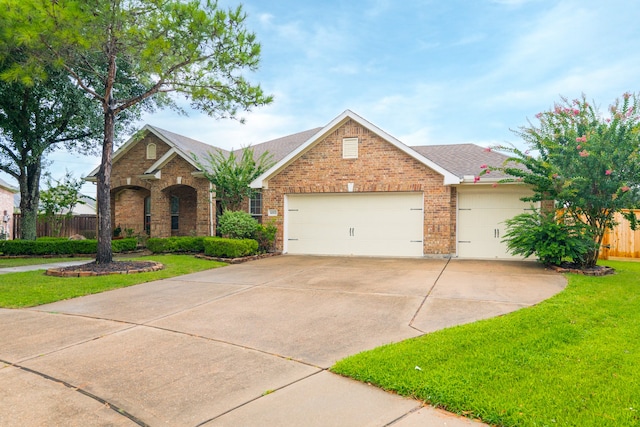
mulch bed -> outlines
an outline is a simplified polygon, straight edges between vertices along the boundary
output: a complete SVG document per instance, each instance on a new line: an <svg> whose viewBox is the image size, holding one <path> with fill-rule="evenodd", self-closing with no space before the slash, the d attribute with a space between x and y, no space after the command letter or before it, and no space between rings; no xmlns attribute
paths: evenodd
<svg viewBox="0 0 640 427"><path fill-rule="evenodd" d="M615 272L615 269L605 266L597 266L590 268L581 268L579 265L571 263L564 263L560 266L552 265L549 267L559 273L569 273L580 274L588 276L602 276L616 273Z"/></svg>
<svg viewBox="0 0 640 427"><path fill-rule="evenodd" d="M163 269L164 265L158 262L152 261L114 261L114 262L103 264L98 264L95 262L90 262L82 265L65 267L48 269L46 272L47 275L61 277L77 277L100 276L116 274L130 274L157 271Z"/></svg>

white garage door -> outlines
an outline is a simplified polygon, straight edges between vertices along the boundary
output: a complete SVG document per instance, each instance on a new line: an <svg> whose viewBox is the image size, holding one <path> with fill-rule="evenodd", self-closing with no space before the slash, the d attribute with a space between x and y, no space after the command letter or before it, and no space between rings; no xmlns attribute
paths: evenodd
<svg viewBox="0 0 640 427"><path fill-rule="evenodd" d="M532 208L530 202L521 202L520 198L532 194L528 190L519 186L502 186L491 188L475 186L471 188L458 187L458 256L462 258L481 258L518 259L522 257L515 257L508 253L505 243L501 242L506 234L504 221Z"/></svg>
<svg viewBox="0 0 640 427"><path fill-rule="evenodd" d="M354 255L375 256L423 256L423 193L348 193L340 194L289 195L286 198L285 239L285 251L292 254Z"/></svg>

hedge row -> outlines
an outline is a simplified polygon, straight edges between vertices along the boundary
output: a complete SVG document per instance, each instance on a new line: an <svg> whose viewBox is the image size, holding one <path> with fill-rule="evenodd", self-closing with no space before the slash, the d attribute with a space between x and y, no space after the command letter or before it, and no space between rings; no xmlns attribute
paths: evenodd
<svg viewBox="0 0 640 427"><path fill-rule="evenodd" d="M256 254L258 250L258 241L251 239L232 239L216 237L212 237L204 239L204 253L209 256L225 258L237 258Z"/></svg>
<svg viewBox="0 0 640 427"><path fill-rule="evenodd" d="M232 239L216 237L171 237L167 238L152 238L148 239L146 244L147 248L154 253L181 252L204 253L209 256L225 258L234 258L252 255L257 253L259 244L256 240L250 239Z"/></svg>
<svg viewBox="0 0 640 427"><path fill-rule="evenodd" d="M4 240L0 241L0 253L11 256L22 255L61 255L84 254L95 254L97 251L97 240L70 240L63 238L44 238L33 241L23 240ZM128 239L112 240L112 248L115 253L135 250L137 246L137 238L126 238Z"/></svg>
<svg viewBox="0 0 640 427"><path fill-rule="evenodd" d="M204 241L205 237L171 237L167 238L149 238L146 243L147 249L155 253L193 252L198 253L204 252Z"/></svg>

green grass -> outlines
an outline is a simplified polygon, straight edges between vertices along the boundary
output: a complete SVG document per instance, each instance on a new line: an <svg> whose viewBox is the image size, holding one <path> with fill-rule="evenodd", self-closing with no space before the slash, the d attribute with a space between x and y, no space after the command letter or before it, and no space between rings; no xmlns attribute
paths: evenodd
<svg viewBox="0 0 640 427"><path fill-rule="evenodd" d="M90 260L93 258L87 257L76 257L54 258L30 257L23 258L0 258L0 268L4 268L13 267L33 265L53 263L60 262L77 261L82 260Z"/></svg>
<svg viewBox="0 0 640 427"><path fill-rule="evenodd" d="M162 270L154 272L132 274L85 277L59 277L45 276L43 269L29 272L0 274L0 307L9 308L29 307L128 286L219 267L227 264L193 257L188 255L154 255L154 256L131 258L137 260L151 260L161 262L166 267Z"/></svg>
<svg viewBox="0 0 640 427"><path fill-rule="evenodd" d="M501 317L452 328L352 356L337 363L332 371L471 417L479 418L489 424L503 426L640 426L640 263L606 261L606 265L616 268L618 275L597 278L568 274L569 283L565 291L539 305Z"/></svg>

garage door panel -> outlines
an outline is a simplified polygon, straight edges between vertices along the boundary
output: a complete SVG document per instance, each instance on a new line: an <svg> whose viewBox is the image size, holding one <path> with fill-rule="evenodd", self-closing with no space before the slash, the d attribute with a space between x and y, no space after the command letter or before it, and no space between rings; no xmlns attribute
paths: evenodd
<svg viewBox="0 0 640 427"><path fill-rule="evenodd" d="M487 258L510 259L521 259L521 257L515 257L508 252L506 244L502 242L506 233L506 226L505 221L531 209L531 203L519 200L523 197L532 193L525 188L498 189L493 188L489 189L458 189L458 256L462 258Z"/></svg>
<svg viewBox="0 0 640 427"><path fill-rule="evenodd" d="M423 193L352 193L344 194L287 195L288 208L287 213L287 249L288 253L312 254L416 256L422 256L423 252L422 240L423 222Z"/></svg>

